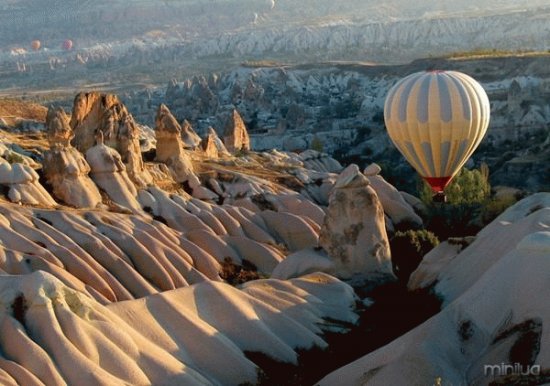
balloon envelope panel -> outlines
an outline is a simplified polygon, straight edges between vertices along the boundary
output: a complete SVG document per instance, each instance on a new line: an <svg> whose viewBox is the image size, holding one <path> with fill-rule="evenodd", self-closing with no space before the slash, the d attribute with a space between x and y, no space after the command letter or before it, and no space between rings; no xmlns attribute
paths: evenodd
<svg viewBox="0 0 550 386"><path fill-rule="evenodd" d="M71 50L73 46L73 41L69 39L66 39L63 43L62 45L63 49L67 50Z"/></svg>
<svg viewBox="0 0 550 386"><path fill-rule="evenodd" d="M391 88L386 99L384 110L384 117L389 136L398 149L421 176L430 181L439 181L437 188L441 188L441 181L449 181L460 169L478 146L485 134L489 123L490 111L489 100L481 85L468 75L454 71L432 71L414 73L404 78ZM431 184L435 191L435 185Z"/></svg>
<svg viewBox="0 0 550 386"><path fill-rule="evenodd" d="M31 46L33 50L37 51L39 50L41 46L41 42L38 40L34 40L31 42Z"/></svg>

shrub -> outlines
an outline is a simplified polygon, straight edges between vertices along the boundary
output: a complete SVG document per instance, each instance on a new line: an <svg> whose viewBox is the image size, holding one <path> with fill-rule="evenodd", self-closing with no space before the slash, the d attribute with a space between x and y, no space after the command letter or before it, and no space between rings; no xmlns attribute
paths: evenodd
<svg viewBox="0 0 550 386"><path fill-rule="evenodd" d="M244 259L242 261L242 265L235 264L230 257L226 257L221 265L222 269L220 273L220 277L230 284L235 286L252 280L256 280L260 278L260 274L257 272L257 268L250 262Z"/></svg>
<svg viewBox="0 0 550 386"><path fill-rule="evenodd" d="M417 267L420 263L424 255L428 253L432 249L439 244L439 240L435 234L426 230L408 230L404 232L400 231L396 232L390 242L390 246L392 254L392 262L395 273L400 280L407 281L410 275Z"/></svg>
<svg viewBox="0 0 550 386"><path fill-rule="evenodd" d="M322 153L324 149L324 145L322 140L316 136L315 135L311 142L310 147L310 149Z"/></svg>
<svg viewBox="0 0 550 386"><path fill-rule="evenodd" d="M506 197L498 198L494 198L485 203L481 210L480 216L483 224L487 224L491 222L509 207L517 202L517 198L512 196L508 196Z"/></svg>
<svg viewBox="0 0 550 386"><path fill-rule="evenodd" d="M479 170L470 170L463 168L452 180L445 190L447 198L447 203L451 205L458 205L465 204L467 205L483 203L489 197L491 188L488 179L489 172L486 164L482 164ZM420 198L428 205L432 205L432 197L433 193L430 187L424 182L420 192Z"/></svg>
<svg viewBox="0 0 550 386"><path fill-rule="evenodd" d="M10 151L5 157L6 161L11 164L18 163L24 163L24 158L20 155L14 152L12 152Z"/></svg>
<svg viewBox="0 0 550 386"><path fill-rule="evenodd" d="M446 239L452 236L465 236L474 235L480 230L483 225L480 219L480 214L482 209L489 199L491 189L488 180L489 171L487 165L483 165L479 170L474 170L462 169L445 190L447 200L446 204L432 203L432 192L430 187L425 183L420 189L420 197L427 206L428 210L426 221L425 221L427 229L433 232L441 239Z"/></svg>

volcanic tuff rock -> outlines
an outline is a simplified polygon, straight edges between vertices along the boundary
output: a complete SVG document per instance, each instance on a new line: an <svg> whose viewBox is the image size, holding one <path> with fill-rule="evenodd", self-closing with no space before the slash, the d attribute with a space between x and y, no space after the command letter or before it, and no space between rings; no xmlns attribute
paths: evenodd
<svg viewBox="0 0 550 386"><path fill-rule="evenodd" d="M182 128L165 105L161 104L158 109L155 121L155 134L157 142L156 147L156 161L165 163L169 168L175 181L180 183L189 180L193 174L193 165L189 156L184 149L184 143L182 139Z"/></svg>
<svg viewBox="0 0 550 386"><path fill-rule="evenodd" d="M77 149L84 153L95 144L95 137L98 132L102 132L105 144L117 150L126 166L130 179L139 187L143 187L151 182L151 177L144 165L141 153L139 140L140 134L139 129L133 118L128 112L126 108L115 95L93 92L89 93L80 93L75 97L70 125L75 133L74 144Z"/></svg>
<svg viewBox="0 0 550 386"><path fill-rule="evenodd" d="M246 151L250 150L250 139L245 125L240 115L237 110L233 110L226 122L225 127L223 140L225 145L227 149L230 153L235 153L241 151Z"/></svg>
<svg viewBox="0 0 550 386"><path fill-rule="evenodd" d="M329 201L328 210L321 229L319 240L319 245L324 248L335 263L335 274L339 277L356 281L383 281L393 278L389 246L384 223L384 211L375 191L370 187L368 179L361 173L356 165L352 164L341 173L333 188Z"/></svg>
<svg viewBox="0 0 550 386"><path fill-rule="evenodd" d="M196 133L192 127L190 122L188 120L184 120L181 126L181 135L185 148L195 149L200 144L201 140L200 136Z"/></svg>
<svg viewBox="0 0 550 386"><path fill-rule="evenodd" d="M207 136L202 140L201 145L202 150L204 151L207 157L216 159L216 158L225 156L229 156L230 154L222 141L217 134L214 128L210 127L209 126Z"/></svg>
<svg viewBox="0 0 550 386"><path fill-rule="evenodd" d="M3 158L0 157L0 185L5 185L9 187L8 198L13 202L31 205L36 205L52 207L57 205L55 201L39 182L39 175L30 167L21 163L15 163L11 164Z"/></svg>
<svg viewBox="0 0 550 386"><path fill-rule="evenodd" d="M8 385L77 384L89 385L146 384L234 384L258 382L258 357L244 353L257 352L286 363L297 364L297 349L326 348L321 332L326 329L342 331L357 319L353 289L327 273L349 279L352 283L379 282L392 277L388 246L384 228L384 209L369 181L354 164L339 174L339 165L321 152L309 151L300 155L276 151L243 153L238 157L208 158L201 151L191 152L197 173L185 186L204 199L190 196L171 178L165 164L148 163L157 184L138 191L124 171L125 166L118 151L102 143L103 130L96 131L98 144L86 151L93 178L103 191L106 205L93 210L37 208L0 201L0 292L4 306L0 312L0 383ZM550 316L544 293L548 286L548 218L549 194L538 194L519 203L478 234L477 239L450 239L427 256L411 279L410 288L434 289L444 301L444 311L405 335L321 382L327 383L432 384L439 378L453 382L484 385L491 380L482 377L483 364L523 361L541 364L547 375L550 343L545 325ZM49 120L51 151L66 152L71 134L62 111L51 110ZM15 184L33 171L18 154L0 162L0 183ZM1 146L30 154L40 161L44 138L27 136L24 149L4 141ZM390 205L399 201L392 188L382 181L381 196L387 192ZM232 287L222 281L235 283L265 275L273 277ZM373 164L364 171L372 177L378 176L380 168ZM18 139L17 135L4 131L2 139ZM417 199L400 194L413 206ZM37 143L36 149L28 150L29 143ZM35 173L33 183L42 188ZM405 214L402 207L393 216ZM321 202L328 203L327 215Z"/></svg>
<svg viewBox="0 0 550 386"><path fill-rule="evenodd" d="M86 159L90 166L91 170L91 178L99 188L106 192L110 199L119 205L130 210L137 212L142 211L137 199L137 190L134 184L130 179L126 171L126 167L119 153L113 148L109 147L104 144L102 131L98 131L97 136L97 144L93 147L89 148L86 153Z"/></svg>
<svg viewBox="0 0 550 386"><path fill-rule="evenodd" d="M405 224L417 227L422 226L422 220L415 212L412 206L408 203L406 201L397 189L390 184L379 174L381 170L379 166L375 164L371 164L365 169L364 173L367 177L371 186L375 191L381 202L385 212L389 217L394 225Z"/></svg>
<svg viewBox="0 0 550 386"><path fill-rule="evenodd" d="M387 345L336 371L320 381L320 385L366 385L437 384L438 378L442 384L461 384L485 386L491 384L546 384L550 371L550 333L548 327L550 316L547 297L550 266L550 193L539 193L523 200L508 209L479 233L475 241L464 250L461 240L451 240L441 244L426 256L409 283L410 289L431 288L444 299L444 309L421 325ZM501 365L514 365L521 364L521 374L534 370L527 376L505 370Z"/></svg>
<svg viewBox="0 0 550 386"><path fill-rule="evenodd" d="M47 182L52 186L55 197L68 204L79 208L86 207L96 207L101 201L101 196L99 191L88 175L91 169L84 157L78 150L71 146L70 142L74 135L69 124L69 120L62 108L55 109L51 108L48 112L46 120L46 125L50 149L44 153L43 168Z"/></svg>
<svg viewBox="0 0 550 386"><path fill-rule="evenodd" d="M297 364L297 349L325 348L328 344L318 335L328 327L323 318L352 323L358 319L353 310L355 298L351 287L327 275L317 274L289 281L265 280L247 284L241 291L227 284L208 281L186 288L146 297L145 301L137 300L105 305L68 286L50 274L41 271L24 275L2 275L0 279L3 307L0 314L0 345L3 355L0 365L0 382L5 386L74 385L92 386L101 385L234 385L258 381L258 366L244 355L245 351L261 352L281 362ZM316 302L305 302L304 298L316 298Z"/></svg>
<svg viewBox="0 0 550 386"><path fill-rule="evenodd" d="M377 162L391 168L392 182L400 181L398 188L412 191L415 185L414 173L391 143L383 125L383 106L388 90L406 74L433 68L460 71L474 76L486 90L491 101L491 121L487 135L473 157L473 162L478 167L483 161L489 165L492 185L506 185L534 191L547 191L550 183L548 179L548 133L544 129L550 122L550 74L549 70L550 55L506 56L451 59L440 58L419 60L405 65L379 66L362 63L335 63L288 66L242 66L231 71L213 75L200 87L208 87L218 106L237 109L248 129L252 148L257 151L275 149L291 151L321 150L347 162L366 163ZM191 78L180 83L173 97L166 97L161 89L153 96L154 100L172 105L175 116L189 118L199 133L205 131L208 126L223 127L225 110L198 103L194 93L196 79ZM250 98L241 92L252 83L265 91Z"/></svg>

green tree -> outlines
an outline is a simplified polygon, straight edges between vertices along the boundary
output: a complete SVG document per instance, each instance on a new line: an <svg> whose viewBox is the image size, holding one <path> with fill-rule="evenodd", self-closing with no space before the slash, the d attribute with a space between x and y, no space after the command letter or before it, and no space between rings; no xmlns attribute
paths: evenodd
<svg viewBox="0 0 550 386"><path fill-rule="evenodd" d="M443 204L431 202L433 193L428 185L424 183L420 189L420 197L428 207L428 212L426 222L426 228L433 232L441 239L446 239L453 236L462 236L475 235L481 228L483 224L480 218L480 213L483 207L490 199L491 188L488 179L489 173L487 165L483 165L480 169L469 170L464 168L455 176L453 180L445 190L447 198L447 202Z"/></svg>
<svg viewBox="0 0 550 386"><path fill-rule="evenodd" d="M490 195L491 189L488 178L489 174L487 164L483 164L479 170L475 169L471 170L464 168L455 176L445 190L448 205L460 205L464 204L468 205L479 204L483 203ZM420 194L421 199L427 204L431 206L433 193L430 187L424 182Z"/></svg>
<svg viewBox="0 0 550 386"><path fill-rule="evenodd" d="M439 240L435 234L426 230L408 230L404 232L400 231L396 232L390 241L390 246L392 254L392 261L394 272L400 280L406 282L411 274L417 267L420 263L424 255L428 253L432 249L439 244Z"/></svg>

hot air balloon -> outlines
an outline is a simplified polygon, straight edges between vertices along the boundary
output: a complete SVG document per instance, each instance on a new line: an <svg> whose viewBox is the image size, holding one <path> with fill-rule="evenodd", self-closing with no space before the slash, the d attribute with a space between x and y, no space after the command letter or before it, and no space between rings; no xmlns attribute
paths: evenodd
<svg viewBox="0 0 550 386"><path fill-rule="evenodd" d="M34 51L38 51L40 49L41 45L41 44L40 40L34 40L31 42L31 46Z"/></svg>
<svg viewBox="0 0 550 386"><path fill-rule="evenodd" d="M412 74L404 78L391 88L386 99L384 109L384 117L389 136L399 151L431 187L434 192L434 201L444 201L444 189L467 161L479 144L487 131L490 115L490 107L487 95L479 83L466 74L454 71L426 71Z"/></svg>
<svg viewBox="0 0 550 386"><path fill-rule="evenodd" d="M73 45L73 41L69 39L67 39L63 42L62 47L63 49L68 51L72 49Z"/></svg>

